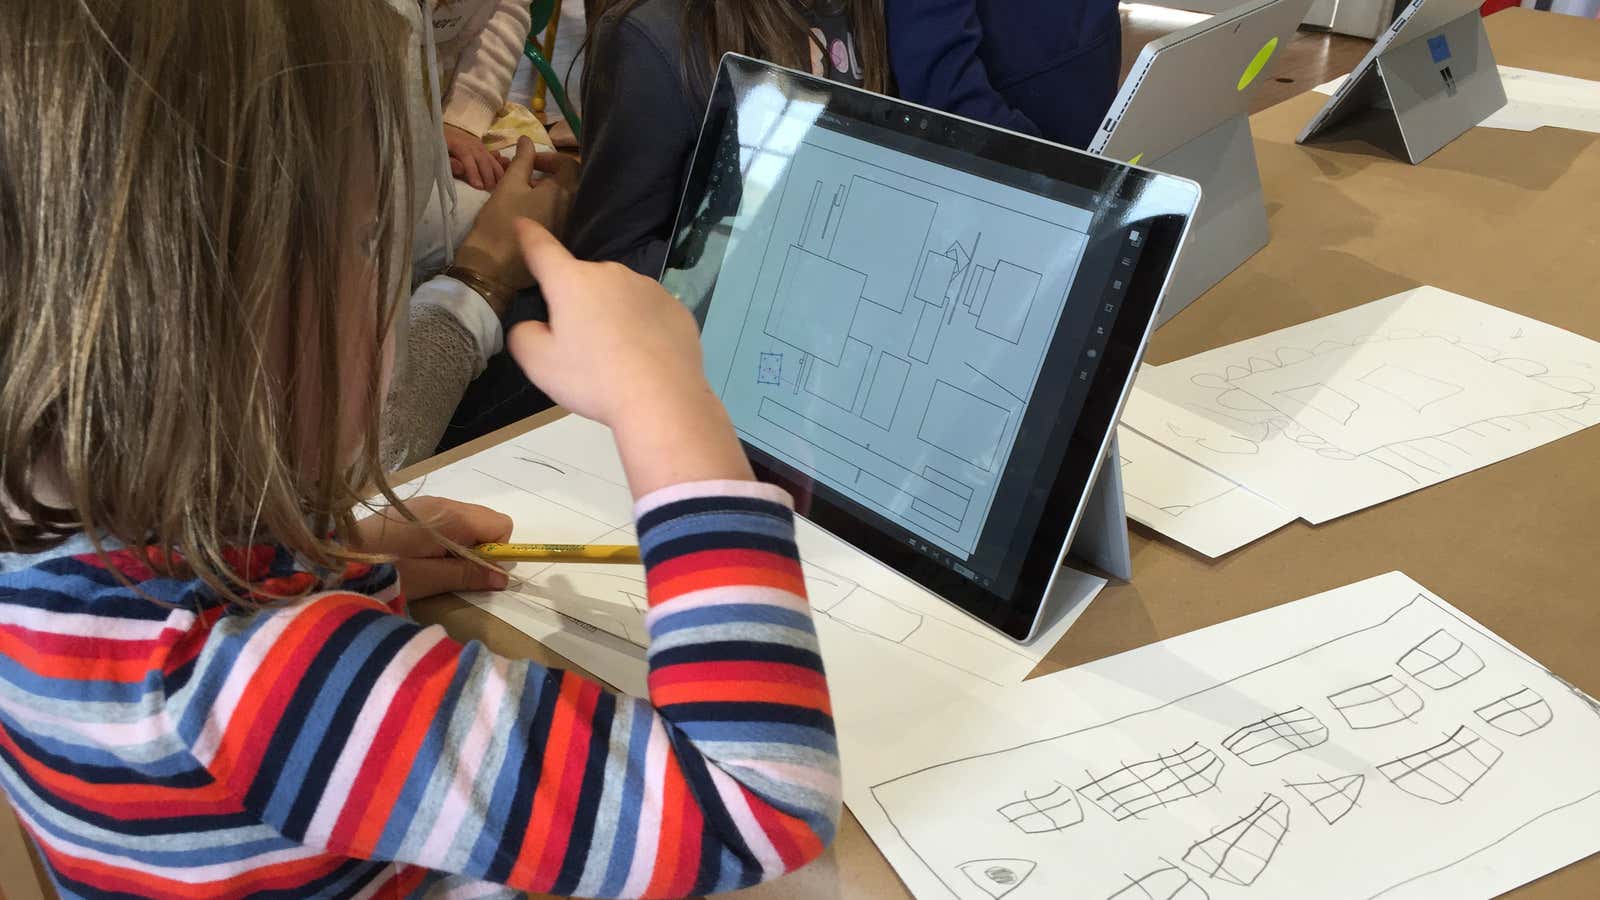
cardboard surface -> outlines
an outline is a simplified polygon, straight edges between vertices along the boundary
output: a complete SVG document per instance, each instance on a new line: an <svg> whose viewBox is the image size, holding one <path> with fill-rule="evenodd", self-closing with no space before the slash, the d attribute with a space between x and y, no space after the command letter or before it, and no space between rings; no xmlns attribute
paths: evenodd
<svg viewBox="0 0 1600 900"><path fill-rule="evenodd" d="M1600 340L1600 135L1546 128L1526 133L1474 128L1416 167L1358 143L1297 147L1292 139L1325 99L1309 92L1256 115L1252 121L1272 230L1270 245L1157 333L1148 359L1160 364L1429 282ZM1040 668L1056 671L1395 569L1404 571L1579 687L1600 695L1600 601L1595 598L1600 507L1600 428L1314 529L1299 522L1216 562L1133 525L1134 582L1108 588ZM1600 80L1600 22L1512 8L1486 19L1495 55L1505 64ZM890 900L910 895L848 813L834 848L813 866L777 882L734 895L745 900L833 897ZM558 666L564 662L524 636L456 599L417 603L416 616L497 650ZM1513 892L1517 898L1600 897L1600 855ZM530 420L426 464L429 470L554 419L555 413ZM29 873L0 864L0 880L10 892Z"/></svg>

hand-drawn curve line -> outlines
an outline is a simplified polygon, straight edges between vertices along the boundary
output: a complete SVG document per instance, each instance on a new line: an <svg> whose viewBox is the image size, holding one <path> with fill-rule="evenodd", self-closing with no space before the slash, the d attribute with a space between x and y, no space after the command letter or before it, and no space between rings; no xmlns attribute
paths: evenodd
<svg viewBox="0 0 1600 900"><path fill-rule="evenodd" d="M1077 789L1078 794L1087 797L1116 820L1122 821L1148 810L1200 795L1215 788L1225 765L1215 752L1196 741L1187 747L1150 759L1127 764L1108 774L1097 778L1089 771L1090 781Z"/></svg>
<svg viewBox="0 0 1600 900"><path fill-rule="evenodd" d="M1239 728L1222 741L1222 746L1251 766L1263 765L1284 757L1325 743L1329 737L1329 730L1316 715L1301 706L1267 717Z"/></svg>
<svg viewBox="0 0 1600 900"><path fill-rule="evenodd" d="M1329 702L1340 714L1350 728L1357 730L1369 730L1409 720L1424 708L1424 700L1413 688L1391 675L1386 675L1378 679L1341 690L1327 697Z"/></svg>
<svg viewBox="0 0 1600 900"><path fill-rule="evenodd" d="M1288 832L1290 813L1287 803L1269 792L1253 811L1193 844L1183 856L1183 861L1215 879L1242 887L1251 886L1265 870Z"/></svg>
<svg viewBox="0 0 1600 900"><path fill-rule="evenodd" d="M1378 770L1399 789L1414 796L1442 805L1457 802L1492 769L1502 756L1502 751L1462 725L1440 743L1380 765Z"/></svg>
<svg viewBox="0 0 1600 900"><path fill-rule="evenodd" d="M1541 730L1553 720L1553 711L1540 694L1525 686L1515 692L1476 709L1475 713L1488 724L1503 732L1521 737Z"/></svg>
<svg viewBox="0 0 1600 900"><path fill-rule="evenodd" d="M1330 825L1335 824L1354 808L1364 788L1366 776L1363 772L1326 779L1295 783L1285 781L1285 786L1291 788L1304 800Z"/></svg>

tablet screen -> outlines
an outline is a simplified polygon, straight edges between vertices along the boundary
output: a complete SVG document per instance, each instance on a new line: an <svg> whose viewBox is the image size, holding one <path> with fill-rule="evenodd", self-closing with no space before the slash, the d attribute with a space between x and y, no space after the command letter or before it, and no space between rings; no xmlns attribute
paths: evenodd
<svg viewBox="0 0 1600 900"><path fill-rule="evenodd" d="M663 282L693 307L702 327L706 372L752 454L804 491L803 506L819 499L902 549L996 597L1015 593L1077 422L1111 350L1125 368L1130 348L1112 347L1149 227L1121 219L1107 232L1103 185L1071 183L922 137L929 128L952 137L947 121L898 104L873 115L841 107L836 98L756 86L701 140L703 195L686 205ZM818 524L849 532L844 521Z"/></svg>

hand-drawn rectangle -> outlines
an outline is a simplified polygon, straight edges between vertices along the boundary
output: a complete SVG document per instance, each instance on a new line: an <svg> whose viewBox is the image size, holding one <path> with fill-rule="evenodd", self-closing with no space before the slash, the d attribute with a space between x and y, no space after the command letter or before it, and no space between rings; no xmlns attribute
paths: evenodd
<svg viewBox="0 0 1600 900"><path fill-rule="evenodd" d="M921 309L917 325L912 340L909 355L914 360L925 363L931 361L933 349L943 320L943 309L925 304Z"/></svg>
<svg viewBox="0 0 1600 900"><path fill-rule="evenodd" d="M923 441L981 469L991 471L1010 416L1006 409L939 379L934 386L924 418L917 434Z"/></svg>
<svg viewBox="0 0 1600 900"><path fill-rule="evenodd" d="M766 333L795 348L836 366L841 364L847 338L866 282L866 275L799 247L791 246L783 267L773 305L766 323Z"/></svg>
<svg viewBox="0 0 1600 900"><path fill-rule="evenodd" d="M971 314L980 317L986 305L988 296L992 288L995 269L978 266L969 306Z"/></svg>
<svg viewBox="0 0 1600 900"><path fill-rule="evenodd" d="M926 261L920 274L914 294L919 300L942 307L951 282L955 274L957 263L955 259L946 254L929 251L926 255Z"/></svg>
<svg viewBox="0 0 1600 900"><path fill-rule="evenodd" d="M806 378L806 390L813 395L847 411L852 411L864 380L867 366L871 356L871 346L862 341L849 338L840 365L832 365L817 359L808 371Z"/></svg>
<svg viewBox="0 0 1600 900"><path fill-rule="evenodd" d="M903 311L938 205L933 201L860 176L854 176L844 208L830 245L830 256L841 264L866 274L866 284L861 297L897 312Z"/></svg>
<svg viewBox="0 0 1600 900"><path fill-rule="evenodd" d="M897 413L911 367L909 362L884 351L879 353L879 362L872 379L861 415L867 421L886 429L890 428Z"/></svg>
<svg viewBox="0 0 1600 900"><path fill-rule="evenodd" d="M757 383L769 385L780 385L783 365L783 354L763 352L760 356L758 368Z"/></svg>
<svg viewBox="0 0 1600 900"><path fill-rule="evenodd" d="M977 325L978 329L1008 342L1017 343L1020 339L1042 279L1041 274L1001 259L997 264Z"/></svg>

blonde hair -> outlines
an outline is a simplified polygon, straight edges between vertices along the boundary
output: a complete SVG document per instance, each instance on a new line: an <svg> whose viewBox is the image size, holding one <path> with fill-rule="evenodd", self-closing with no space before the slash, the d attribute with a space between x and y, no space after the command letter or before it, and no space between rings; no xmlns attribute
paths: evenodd
<svg viewBox="0 0 1600 900"><path fill-rule="evenodd" d="M405 109L407 24L379 0L217 2L213 0L51 0L3 5L0 36L0 501L0 549L37 553L76 533L175 550L194 574L237 595L243 585L224 560L225 548L263 539L284 545L309 564L330 569L359 555L342 546L365 487L375 484L393 501L377 460L383 344L409 279L410 230ZM341 328L341 285L355 248L347 224L375 199L376 292L370 332ZM341 416L360 415L360 447L341 442ZM355 397L341 381L341 364L369 375ZM372 197L355 197L352 182L373 182ZM314 410L295 399L318 395Z"/></svg>

